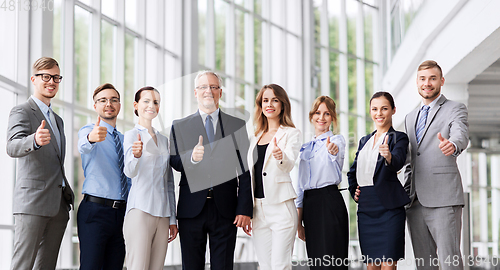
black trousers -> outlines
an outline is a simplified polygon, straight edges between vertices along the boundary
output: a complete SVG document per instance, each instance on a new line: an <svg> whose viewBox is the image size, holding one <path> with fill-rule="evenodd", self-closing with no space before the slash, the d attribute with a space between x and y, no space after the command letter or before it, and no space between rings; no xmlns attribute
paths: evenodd
<svg viewBox="0 0 500 270"><path fill-rule="evenodd" d="M234 218L228 219L220 215L213 199L207 199L205 204L200 214L193 218L182 218L178 219L180 240L182 257L182 269L187 270L201 270L205 269L205 257L207 238L207 233L209 238L210 258L211 270L231 270L233 269L237 227L233 224Z"/></svg>
<svg viewBox="0 0 500 270"><path fill-rule="evenodd" d="M80 204L77 215L78 233L80 244L80 270L94 270L99 269L108 270L122 270L125 256L125 247L123 235L123 222L126 209L114 209L111 207L88 201L85 198Z"/></svg>
<svg viewBox="0 0 500 270"><path fill-rule="evenodd" d="M310 269L348 269L348 246L349 240L348 215L345 203L336 185L332 185L318 189L306 190L304 194L303 207L303 219L305 230L307 255L314 262Z"/></svg>

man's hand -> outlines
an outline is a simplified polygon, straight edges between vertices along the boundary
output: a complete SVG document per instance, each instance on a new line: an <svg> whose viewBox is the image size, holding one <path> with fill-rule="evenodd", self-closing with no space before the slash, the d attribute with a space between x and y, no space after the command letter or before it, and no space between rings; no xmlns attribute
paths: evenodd
<svg viewBox="0 0 500 270"><path fill-rule="evenodd" d="M105 140L107 133L107 128L105 127L99 126L100 124L100 118L98 115L97 121L93 129L89 134L88 137L89 142L93 143L97 142L101 142Z"/></svg>
<svg viewBox="0 0 500 270"><path fill-rule="evenodd" d="M276 137L274 137L273 142L273 147L274 145L272 153L275 159L279 161L282 160L283 156L281 149L277 146Z"/></svg>
<svg viewBox="0 0 500 270"><path fill-rule="evenodd" d="M437 138L438 138L440 142L439 147L444 155L447 156L449 156L453 154L456 150L454 144L442 137L441 133L437 133Z"/></svg>
<svg viewBox="0 0 500 270"><path fill-rule="evenodd" d="M326 144L325 143L328 153L332 155L336 155L339 151L338 146L334 143L330 142L330 138L328 135L327 139Z"/></svg>
<svg viewBox="0 0 500 270"><path fill-rule="evenodd" d="M41 124L37 129L36 133L35 134L35 141L38 146L43 146L49 144L51 139L50 132L48 129L45 129L46 121L44 120L42 120Z"/></svg>
<svg viewBox="0 0 500 270"><path fill-rule="evenodd" d="M196 162L200 162L203 158L204 152L203 140L203 136L201 135L200 134L198 143L194 148L192 154L192 160Z"/></svg>
<svg viewBox="0 0 500 270"><path fill-rule="evenodd" d="M142 155L143 146L143 142L141 141L141 137L139 133L137 135L137 141L134 142L132 146L132 152L135 158L140 158Z"/></svg>
<svg viewBox="0 0 500 270"><path fill-rule="evenodd" d="M385 158L388 164L391 164L392 156L392 155L389 149L388 142L388 136L386 136L383 143L379 147L379 152L381 156Z"/></svg>
<svg viewBox="0 0 500 270"><path fill-rule="evenodd" d="M172 242L176 237L178 233L178 230L177 225L173 224L175 225L169 225L169 236L168 243Z"/></svg>
<svg viewBox="0 0 500 270"><path fill-rule="evenodd" d="M233 223L234 225L235 223L236 227L241 227L246 234L250 236L251 236L252 227L251 224L251 220L249 216L241 215L237 215Z"/></svg>

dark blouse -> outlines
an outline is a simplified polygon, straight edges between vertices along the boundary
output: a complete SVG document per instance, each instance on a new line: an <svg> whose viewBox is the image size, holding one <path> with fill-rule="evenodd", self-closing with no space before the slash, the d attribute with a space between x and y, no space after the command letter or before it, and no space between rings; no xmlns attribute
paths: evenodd
<svg viewBox="0 0 500 270"><path fill-rule="evenodd" d="M257 198L264 198L264 194L262 177L262 173L264 162L266 150L269 144L264 144L266 145L257 145L257 160L254 166L254 197ZM254 159L255 161L255 156Z"/></svg>

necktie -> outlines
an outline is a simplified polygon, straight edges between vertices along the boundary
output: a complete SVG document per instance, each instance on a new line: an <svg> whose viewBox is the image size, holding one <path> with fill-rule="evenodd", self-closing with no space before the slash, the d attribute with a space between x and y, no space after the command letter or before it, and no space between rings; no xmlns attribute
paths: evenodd
<svg viewBox="0 0 500 270"><path fill-rule="evenodd" d="M119 137L119 135L116 129L114 129L113 133L115 145L118 156L118 162L120 169L120 175L121 175L120 179L121 187L121 193L123 199L126 200L128 195L128 188L127 179L124 173L124 161L123 146Z"/></svg>
<svg viewBox="0 0 500 270"><path fill-rule="evenodd" d="M61 143L60 132L57 126L57 122L56 122L53 110L50 107L48 113L49 117L50 125L54 134L55 138L56 136L56 141L58 145L60 153L61 153L62 149L61 148Z"/></svg>
<svg viewBox="0 0 500 270"><path fill-rule="evenodd" d="M211 145L213 143L214 139L214 130L213 126L212 117L209 115L207 115L206 120L205 127L208 139Z"/></svg>
<svg viewBox="0 0 500 270"><path fill-rule="evenodd" d="M421 140L423 135L423 132L425 128L427 118L429 109L430 109L430 106L426 105L424 105L421 110L417 125L416 129L416 133L417 143L420 143Z"/></svg>

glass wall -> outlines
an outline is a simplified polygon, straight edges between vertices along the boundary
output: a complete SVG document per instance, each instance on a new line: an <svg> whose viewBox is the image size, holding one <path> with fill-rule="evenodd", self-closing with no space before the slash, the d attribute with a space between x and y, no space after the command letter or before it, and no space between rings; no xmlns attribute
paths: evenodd
<svg viewBox="0 0 500 270"><path fill-rule="evenodd" d="M376 81L380 80L377 76L379 54L375 47L378 38L376 30L379 26L378 17L379 8L374 1L338 0L314 0L313 4L314 24L314 65L313 80L316 84L316 96L323 95L328 95L334 99L337 105L338 121L337 132L344 136L348 144L346 149L347 153L343 169L345 174L348 170L354 159L359 139L371 131L373 127L368 108L371 95L377 90ZM357 246L356 204L352 200L347 192L343 193L350 215L350 234L352 250L358 251ZM309 132L305 132L307 141L312 135L312 130ZM347 178L340 185L347 187ZM303 104L307 109L311 104Z"/></svg>

